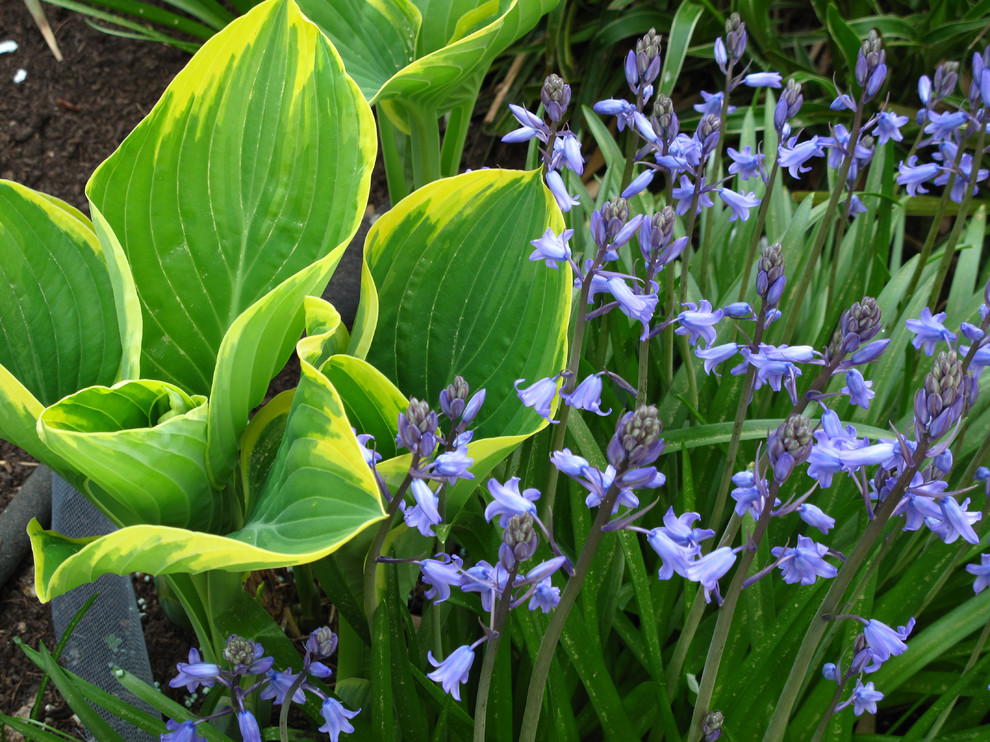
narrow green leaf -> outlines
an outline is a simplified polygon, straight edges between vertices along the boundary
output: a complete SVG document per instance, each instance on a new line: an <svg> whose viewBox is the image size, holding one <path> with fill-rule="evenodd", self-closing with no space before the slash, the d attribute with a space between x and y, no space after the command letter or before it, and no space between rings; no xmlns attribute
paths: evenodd
<svg viewBox="0 0 990 742"><path fill-rule="evenodd" d="M703 7L690 0L683 0L678 8L668 35L667 47L658 86L658 92L668 96L672 93L691 42L694 30L704 11Z"/></svg>

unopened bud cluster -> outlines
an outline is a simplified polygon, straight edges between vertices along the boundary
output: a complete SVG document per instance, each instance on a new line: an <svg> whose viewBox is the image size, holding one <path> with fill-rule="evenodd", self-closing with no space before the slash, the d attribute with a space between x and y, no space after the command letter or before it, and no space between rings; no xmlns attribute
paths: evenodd
<svg viewBox="0 0 990 742"><path fill-rule="evenodd" d="M231 635L228 639L222 654L224 658L234 666L251 664L255 658L255 643L236 635Z"/></svg>
<svg viewBox="0 0 990 742"><path fill-rule="evenodd" d="M430 408L429 403L411 397L407 411L399 416L398 425L398 441L415 455L422 457L430 456L436 448L437 441L436 434L438 427L438 417Z"/></svg>
<svg viewBox="0 0 990 742"><path fill-rule="evenodd" d="M864 100L870 100L876 95L886 76L885 53L882 47L880 38L875 30L871 29L866 39L862 42L855 69L855 80L864 90Z"/></svg>
<svg viewBox="0 0 990 742"><path fill-rule="evenodd" d="M786 277L784 273L784 263L782 255L782 245L778 242L764 248L758 261L756 287L757 293L763 302L765 309L769 310L775 308L778 304L786 284Z"/></svg>
<svg viewBox="0 0 990 742"><path fill-rule="evenodd" d="M725 26L726 35L725 40L725 44L729 59L733 65L739 62L744 55L747 43L747 34L745 26L738 13L733 12L726 21Z"/></svg>
<svg viewBox="0 0 990 742"><path fill-rule="evenodd" d="M792 78L788 80L776 105L774 115L774 125L779 137L782 134L785 124L798 113L803 103L802 86Z"/></svg>
<svg viewBox="0 0 990 742"><path fill-rule="evenodd" d="M553 123L559 123L566 112L571 98L571 88L562 78L555 74L551 74L547 77L541 90L541 99L548 117Z"/></svg>
<svg viewBox="0 0 990 742"><path fill-rule="evenodd" d="M662 424L659 419L657 407L651 405L638 407L635 411L625 413L617 423L616 431L607 448L607 456L610 464L617 469L624 465L628 468L636 468L649 465L658 457L664 446L664 441L659 438L662 431Z"/></svg>
<svg viewBox="0 0 990 742"><path fill-rule="evenodd" d="M534 520L532 515L527 513L512 516L505 527L502 545L500 549L500 560L507 571L532 558L535 553L539 543L538 536L534 528Z"/></svg>
<svg viewBox="0 0 990 742"><path fill-rule="evenodd" d="M948 431L962 415L966 401L963 365L955 350L939 352L933 363L931 372L926 375L922 388L916 393L914 409L916 436L920 439L923 433L937 440Z"/></svg>
<svg viewBox="0 0 990 742"><path fill-rule="evenodd" d="M620 197L613 202L607 200L601 208L593 212L591 219L591 233L597 245L603 247L613 242L628 220L630 212L627 200Z"/></svg>
<svg viewBox="0 0 990 742"><path fill-rule="evenodd" d="M810 455L813 442L813 428L809 419L797 414L793 414L780 426L771 433L768 439L768 458L774 473L774 480L780 483L787 479L794 467L806 461Z"/></svg>
<svg viewBox="0 0 990 742"><path fill-rule="evenodd" d="M828 349L829 357L834 358L854 352L862 345L875 337L882 327L882 314L879 306L873 297L865 297L860 301L855 303L843 313L840 319L839 327L834 334Z"/></svg>

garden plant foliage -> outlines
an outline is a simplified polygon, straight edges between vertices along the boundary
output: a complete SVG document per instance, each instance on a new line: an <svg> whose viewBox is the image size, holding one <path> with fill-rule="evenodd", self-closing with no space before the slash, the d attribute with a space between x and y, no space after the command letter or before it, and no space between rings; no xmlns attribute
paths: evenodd
<svg viewBox="0 0 990 742"><path fill-rule="evenodd" d="M990 355L983 160L990 109L990 52L942 64L918 82L919 108L906 112L884 97L891 51L876 30L862 33L829 14L830 29L849 52L848 77L831 82L751 67L746 24L733 13L716 40L691 40L701 11L683 3L670 44L652 29L623 58L623 89L580 110L588 131L572 130L572 87L555 74L541 84L538 107L513 103L509 142L528 143L534 169L457 172L470 115L491 60L535 25L556 2L366 3L266 0L213 34L87 186L92 220L58 199L0 180L0 433L64 476L120 527L110 535L75 540L31 523L38 596L45 601L107 573L151 572L181 604L199 639L171 685L214 689L198 717L123 672L120 682L169 718L167 726L60 670L48 651L25 649L71 701L89 698L165 740L231 739L289 739L287 708L294 701L330 739L625 739L968 739L983 728L988 690L986 522L990 505L990 405L979 381ZM351 329L321 295L362 218L380 142L395 204L371 229L364 246L359 310ZM292 566L310 633L301 651L241 586L245 571ZM714 62L723 85L683 111L669 96L691 47ZM294 351L302 367L298 388L266 401L268 384ZM805 118L812 87L825 84L829 121L821 129ZM320 624L318 586L335 607L337 633ZM919 211L934 215L930 230L908 249ZM49 740L41 726L1 717L11 728ZM881 734L866 734L857 717L880 712ZM591 142L605 163L594 177L584 171ZM79 714L95 733L111 735L88 707Z"/></svg>

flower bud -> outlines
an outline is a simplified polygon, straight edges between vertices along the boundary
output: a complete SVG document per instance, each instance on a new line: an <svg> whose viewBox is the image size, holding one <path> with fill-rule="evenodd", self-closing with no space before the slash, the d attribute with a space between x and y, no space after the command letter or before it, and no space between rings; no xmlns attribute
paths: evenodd
<svg viewBox="0 0 990 742"><path fill-rule="evenodd" d="M337 636L329 627L323 626L310 633L305 646L307 651L312 655L318 658L323 658L328 657L334 653L337 645Z"/></svg>
<svg viewBox="0 0 990 742"><path fill-rule="evenodd" d="M531 558L537 549L539 542L538 535L533 527L534 523L533 517L529 512L518 515L513 515L509 520L504 530L502 546L500 548L500 560L507 571Z"/></svg>
<svg viewBox="0 0 990 742"><path fill-rule="evenodd" d="M856 351L865 343L873 338L882 329L882 314L879 306L873 297L865 297L860 301L855 303L841 315L839 326L836 330L829 346L828 353L830 358L837 358Z"/></svg>
<svg viewBox="0 0 990 742"><path fill-rule="evenodd" d="M718 710L708 711L702 719L702 729L706 742L713 742L721 737L724 723L724 714Z"/></svg>
<svg viewBox="0 0 990 742"><path fill-rule="evenodd" d="M254 661L255 655L255 645L251 641L236 635L231 635L228 639L222 654L225 659L234 666L241 665L249 665Z"/></svg>
<svg viewBox="0 0 990 742"><path fill-rule="evenodd" d="M886 76L885 53L882 47L880 38L875 30L871 29L866 39L862 42L855 68L855 80L863 88L865 101L873 98L879 90Z"/></svg>
<svg viewBox="0 0 990 742"><path fill-rule="evenodd" d="M459 375L455 377L454 382L440 392L440 406L443 413L450 419L455 421L463 414L470 389L468 383Z"/></svg>
<svg viewBox="0 0 990 742"><path fill-rule="evenodd" d="M592 213L590 230L597 245L603 248L612 242L625 225L629 217L629 209L627 199L619 198L614 202L606 201L601 208Z"/></svg>
<svg viewBox="0 0 990 742"><path fill-rule="evenodd" d="M743 56L745 52L747 41L747 34L745 26L738 13L733 12L726 21L725 26L726 33L725 44L730 61L734 66Z"/></svg>
<svg viewBox="0 0 990 742"><path fill-rule="evenodd" d="M679 131L679 122L673 108L673 101L665 95L659 93L654 102L651 118L651 124L654 131L662 142L669 144L677 135Z"/></svg>
<svg viewBox="0 0 990 742"><path fill-rule="evenodd" d="M768 439L768 457L774 473L775 482L781 483L787 479L794 467L806 461L810 454L813 442L812 426L809 420L798 414L792 414L785 422L771 433Z"/></svg>
<svg viewBox="0 0 990 742"><path fill-rule="evenodd" d="M635 54L638 79L640 87L652 84L660 70L661 37L652 27L644 36L637 41Z"/></svg>
<svg viewBox="0 0 990 742"><path fill-rule="evenodd" d="M720 122L719 117L714 114L706 114L699 123L698 128L698 137L702 145L702 159L707 158L710 153L714 150L718 143L720 130Z"/></svg>
<svg viewBox="0 0 990 742"><path fill-rule="evenodd" d="M958 79L958 72L959 66L958 62L950 61L942 64L937 67L934 75L933 90L935 98L932 102L932 106L952 94L955 89Z"/></svg>
<svg viewBox="0 0 990 742"><path fill-rule="evenodd" d="M627 470L647 466L653 462L663 450L664 441L659 438L662 428L656 406L639 406L634 412L627 412L618 421L616 431L607 448L607 457L610 464L618 470L624 466Z"/></svg>
<svg viewBox="0 0 990 742"><path fill-rule="evenodd" d="M399 414L397 442L407 448L415 455L426 457L433 453L437 443L436 436L438 425L438 418L435 412L432 412L428 404L415 398L411 398L407 412Z"/></svg>
<svg viewBox="0 0 990 742"><path fill-rule="evenodd" d="M552 122L560 122L566 112L571 96L570 87L557 74L552 74L547 77L541 90L541 100L548 116Z"/></svg>
<svg viewBox="0 0 990 742"><path fill-rule="evenodd" d="M914 408L916 437L920 439L923 432L933 439L941 438L961 417L967 399L964 387L964 376L962 364L955 350L939 352L933 363L931 372L926 377L922 388L916 394Z"/></svg>
<svg viewBox="0 0 990 742"><path fill-rule="evenodd" d="M757 293L763 302L766 309L773 309L779 301L786 284L786 277L784 273L784 264L782 254L782 245L778 242L764 248L758 261L756 287Z"/></svg>
<svg viewBox="0 0 990 742"><path fill-rule="evenodd" d="M785 124L798 113L803 102L802 89L800 84L793 79L788 79L786 86L782 92L781 96L776 105L774 115L774 125L779 137Z"/></svg>

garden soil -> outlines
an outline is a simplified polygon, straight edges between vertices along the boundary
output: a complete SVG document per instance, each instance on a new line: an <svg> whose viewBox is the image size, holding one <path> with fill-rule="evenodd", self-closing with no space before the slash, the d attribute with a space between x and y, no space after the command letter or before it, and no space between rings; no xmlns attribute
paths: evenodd
<svg viewBox="0 0 990 742"><path fill-rule="evenodd" d="M189 59L187 54L163 45L142 43L105 34L87 24L82 17L51 6L44 7L65 60L57 63L20 0L0 0L0 42L13 39L19 47L14 51L0 54L0 177L58 197L89 214L84 190L90 175L155 104L168 84ZM13 642L16 636L35 649L41 643L54 650L55 643L49 606L38 602L33 584L33 564L29 554L16 574L0 590L0 712L24 717L33 703L43 675ZM153 676L164 688L195 639L194 634L168 621L157 600L153 581L137 574L133 579L144 619ZM468 140L465 161L475 169L486 163L522 168L525 147L505 147L484 131L479 120ZM0 439L0 512L38 465L30 455ZM62 731L81 737L83 731L60 696L49 686L44 697L40 717ZM293 599L289 576L268 572L252 575L252 582L265 581L275 604L268 606L273 615L284 616ZM372 218L389 204L380 160L373 176L368 217ZM273 382L268 396L296 384L299 363L294 358ZM482 115L494 97L494 84L486 86L478 111ZM180 701L182 690L169 693Z"/></svg>

